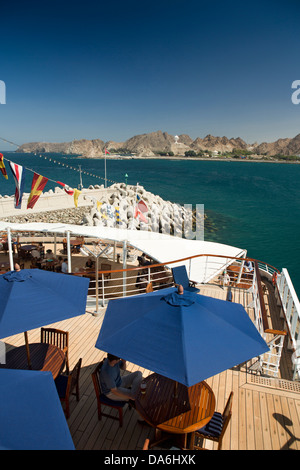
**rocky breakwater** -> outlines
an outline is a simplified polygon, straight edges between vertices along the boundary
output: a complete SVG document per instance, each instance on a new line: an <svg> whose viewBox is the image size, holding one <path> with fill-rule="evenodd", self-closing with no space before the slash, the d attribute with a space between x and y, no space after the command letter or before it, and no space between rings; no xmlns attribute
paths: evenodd
<svg viewBox="0 0 300 470"><path fill-rule="evenodd" d="M202 238L204 227L204 211L202 205L197 205L196 208L191 205L185 206L163 200L160 196L152 194L141 186L132 186L122 183L118 183L110 186L109 190L114 190L110 196L105 195L99 200L93 200L93 206L90 211L85 214L82 220L83 225L103 227L114 227L126 229L142 230L160 233L170 234L175 236L189 238Z"/></svg>

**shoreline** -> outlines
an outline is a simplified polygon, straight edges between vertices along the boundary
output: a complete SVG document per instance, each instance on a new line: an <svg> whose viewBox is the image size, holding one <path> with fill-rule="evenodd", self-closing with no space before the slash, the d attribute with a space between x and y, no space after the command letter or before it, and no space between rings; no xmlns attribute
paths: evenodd
<svg viewBox="0 0 300 470"><path fill-rule="evenodd" d="M214 157L204 157L176 155L170 156L160 156L156 155L150 156L135 156L137 155L124 156L116 154L116 155L105 155L94 157L90 157L82 155L74 154L70 154L51 152L41 152L41 154L50 155L58 155L67 157L71 157L79 159L96 160L162 160L185 161L212 161L235 162L243 162L266 163L300 164L300 158L299 161L280 159L276 159L271 156L268 158L263 157L259 158L253 158L255 157L246 158ZM0 152L5 153L16 153L25 155L34 155L34 152L0 151Z"/></svg>
<svg viewBox="0 0 300 470"><path fill-rule="evenodd" d="M277 160L257 159L237 158L227 158L211 157L205 158L201 157L169 156L150 156L148 157L144 156L138 157L140 156L123 156L125 157L119 156L113 157L103 156L95 158L96 157L91 157L75 156L80 159L97 160L97 159L102 160L108 159L111 160L133 160L137 159L142 160L162 160L185 161L212 161L235 162L271 163L296 164L300 164L300 159L299 161Z"/></svg>

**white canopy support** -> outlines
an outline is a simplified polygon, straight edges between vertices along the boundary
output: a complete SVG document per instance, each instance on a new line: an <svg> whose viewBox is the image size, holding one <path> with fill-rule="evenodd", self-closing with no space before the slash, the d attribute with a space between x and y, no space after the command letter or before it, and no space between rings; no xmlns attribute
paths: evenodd
<svg viewBox="0 0 300 470"><path fill-rule="evenodd" d="M233 262L235 257L245 257L247 252L243 249L223 244L199 240L190 240L154 232L121 229L104 227L75 225L54 223L28 223L24 224L0 222L0 231L15 231L19 232L24 231L28 232L55 233L65 237L67 234L68 252L68 266L71 273L70 235L88 237L114 242L122 243L124 247L130 245L144 253L158 263L166 263L172 261L199 255L211 255L196 258L193 260L186 260L170 264L170 268L175 266L185 264L190 278L197 283L203 283L208 282ZM124 251L123 256L123 262L126 261L126 256Z"/></svg>

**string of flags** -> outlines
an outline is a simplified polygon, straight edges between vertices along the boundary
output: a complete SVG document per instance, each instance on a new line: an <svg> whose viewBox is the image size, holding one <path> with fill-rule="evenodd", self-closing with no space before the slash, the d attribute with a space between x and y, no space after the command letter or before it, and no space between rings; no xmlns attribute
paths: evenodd
<svg viewBox="0 0 300 470"><path fill-rule="evenodd" d="M60 185L68 195L73 196L75 207L78 207L78 198L82 191L71 187L60 181L55 181L39 174L31 169L15 163L5 158L1 152L0 155L0 171L5 179L8 180L8 176L5 165L4 160L8 162L16 187L14 204L17 209L21 209L22 199L24 189L26 170L27 170L33 173L33 177L31 187L31 191L27 203L27 209L33 208L43 191L48 181L51 181ZM102 203L92 198L96 202L97 208L101 216L105 220L110 220L115 219L117 225L122 225L122 221L120 215L120 211L119 207L114 208L114 207L106 203L104 208ZM134 216L134 218L139 219L145 223L149 223L144 214L149 211L148 207L138 194L136 194ZM56 160L51 157L39 155L39 157L58 164L69 169L79 172L80 170L65 163ZM82 171L83 174L104 180L104 178L86 171ZM0 139L13 145L18 145L0 137ZM118 183L115 181L107 179L105 180L114 183ZM105 150L105 155L110 153L106 148Z"/></svg>
<svg viewBox="0 0 300 470"><path fill-rule="evenodd" d="M48 161L50 161L61 166L72 170L78 172L80 172L80 170L77 168L66 163L61 162L51 157L44 155L37 155L35 152L34 155L36 155ZM93 173L91 173L85 170L81 171L84 175L88 176L105 181L105 178L100 176ZM106 177L106 181L111 183L113 184L118 182L107 178ZM110 153L106 148L105 150L105 155Z"/></svg>
<svg viewBox="0 0 300 470"><path fill-rule="evenodd" d="M8 176L5 165L4 160L7 161L13 177L16 187L15 191L14 206L17 210L21 208L23 194L24 190L26 170L34 173L32 181L31 190L27 203L27 209L31 208L32 209L38 200L44 189L48 181L51 181L60 185L69 196L74 196L74 201L75 207L78 207L78 199L81 192L80 190L71 188L71 187L64 183L59 181L55 181L39 174L33 170L13 162L4 157L2 153L0 153L0 171L6 180L8 180ZM64 163L55 160L50 157L39 155L40 157L48 160L76 171L81 171L76 168ZM81 173L94 177L104 179L98 176L85 171ZM117 183L115 181L107 180L113 183ZM110 153L107 150L106 153Z"/></svg>

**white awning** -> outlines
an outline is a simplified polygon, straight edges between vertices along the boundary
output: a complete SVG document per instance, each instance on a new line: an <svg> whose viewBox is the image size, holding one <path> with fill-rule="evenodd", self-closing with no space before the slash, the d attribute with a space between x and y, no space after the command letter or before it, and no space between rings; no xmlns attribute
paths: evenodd
<svg viewBox="0 0 300 470"><path fill-rule="evenodd" d="M199 283L207 282L220 272L227 266L233 262L235 257L246 257L246 250L239 248L223 244L205 241L195 240L189 240L160 233L144 231L129 230L114 228L53 223L28 223L24 224L0 222L0 231L6 231L9 227L12 232L41 232L45 234L58 234L64 236L70 231L70 236L81 236L95 238L108 241L125 242L130 245L143 252L159 263L163 263L167 265L171 268L185 263L189 278ZM189 258L198 255L211 255L198 257L191 260L180 261L176 263L168 264L174 260L179 260L183 258Z"/></svg>

